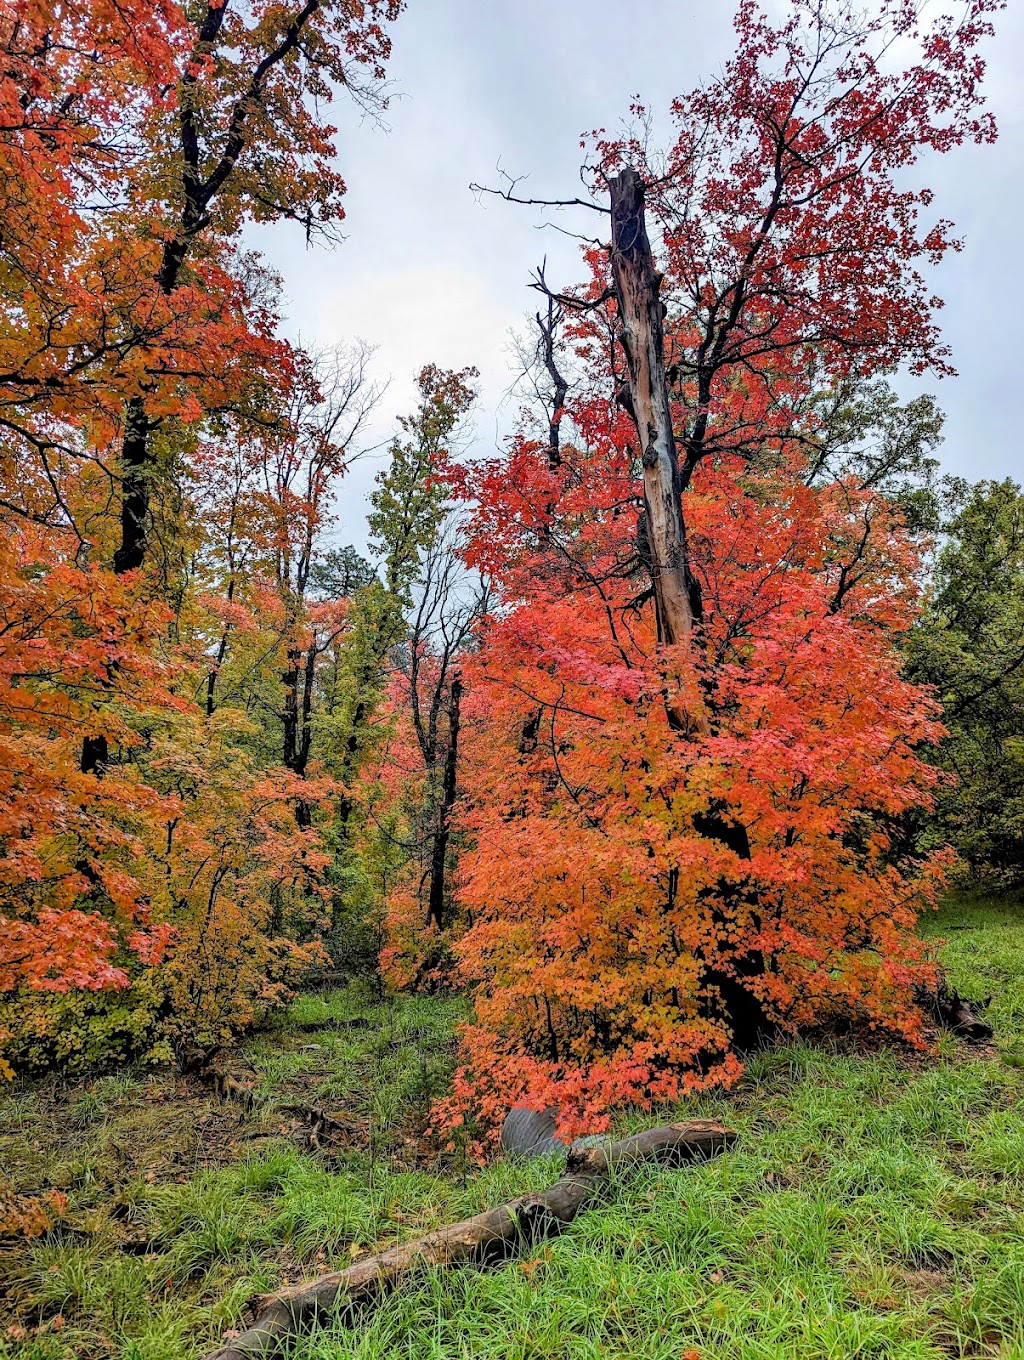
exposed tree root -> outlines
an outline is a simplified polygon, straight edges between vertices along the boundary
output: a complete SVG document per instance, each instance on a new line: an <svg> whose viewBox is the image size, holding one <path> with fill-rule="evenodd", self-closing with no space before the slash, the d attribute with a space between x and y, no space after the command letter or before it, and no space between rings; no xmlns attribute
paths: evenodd
<svg viewBox="0 0 1024 1360"><path fill-rule="evenodd" d="M288 1343L319 1318L339 1310L375 1302L407 1276L427 1266L447 1267L458 1264L499 1260L561 1231L587 1204L611 1175L648 1159L673 1166L719 1153L734 1144L736 1133L715 1121L691 1121L651 1129L622 1140L595 1147L572 1147L564 1176L544 1193L526 1196L354 1263L347 1268L286 1289L266 1301L254 1324L210 1355L207 1360L245 1360L279 1355Z"/></svg>
<svg viewBox="0 0 1024 1360"><path fill-rule="evenodd" d="M213 1086L218 1096L224 1100L230 1100L241 1105L248 1112L253 1113L264 1107L267 1102L257 1094L254 1083L246 1082L226 1070L218 1064L210 1063L198 1069L196 1075L205 1083Z"/></svg>

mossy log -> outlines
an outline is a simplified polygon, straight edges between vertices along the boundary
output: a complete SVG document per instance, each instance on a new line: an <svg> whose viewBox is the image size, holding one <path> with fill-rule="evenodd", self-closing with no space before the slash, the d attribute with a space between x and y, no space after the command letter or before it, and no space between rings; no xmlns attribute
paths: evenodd
<svg viewBox="0 0 1024 1360"><path fill-rule="evenodd" d="M523 1197L356 1262L345 1269L284 1289L268 1300L252 1326L214 1351L206 1360L252 1360L280 1355L290 1341L323 1317L377 1301L390 1289L424 1267L444 1267L501 1260L568 1226L611 1176L647 1160L673 1166L715 1155L734 1144L736 1133L719 1123L700 1120L663 1126L598 1146L574 1146L569 1152L565 1174L545 1192Z"/></svg>

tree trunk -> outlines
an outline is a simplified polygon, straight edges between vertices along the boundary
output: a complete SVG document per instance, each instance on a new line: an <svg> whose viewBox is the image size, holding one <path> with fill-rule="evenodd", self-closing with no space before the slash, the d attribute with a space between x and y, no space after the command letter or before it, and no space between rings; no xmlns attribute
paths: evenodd
<svg viewBox="0 0 1024 1360"><path fill-rule="evenodd" d="M553 472L562 466L562 458L560 448L560 426L569 386L568 382L558 367L555 344L561 313L556 311L553 297L549 293L546 321L538 311L536 319L540 334L540 351L543 363L552 383L552 411L549 419L548 442L548 465ZM543 266L539 276L543 279Z"/></svg>
<svg viewBox="0 0 1024 1360"><path fill-rule="evenodd" d="M121 543L114 555L113 565L115 573L119 575L142 567L145 557L149 503L148 473L151 460L150 441L152 426L146 414L142 397L135 397L128 403L121 459L122 468Z"/></svg>
<svg viewBox="0 0 1024 1360"><path fill-rule="evenodd" d="M143 397L139 396L128 401L125 416L125 426L121 455L122 474L121 543L114 555L114 572L119 575L144 566L147 545L150 496L149 480L153 463L151 442L154 425L146 413ZM169 296L176 286L187 250L186 242L177 238L165 244L157 281L164 295Z"/></svg>
<svg viewBox="0 0 1024 1360"><path fill-rule="evenodd" d="M271 1299L253 1326L210 1355L206 1360L251 1360L279 1355L292 1339L325 1316L340 1309L376 1302L402 1279L429 1266L442 1267L501 1259L563 1229L594 1197L603 1181L646 1160L675 1165L725 1151L735 1140L735 1132L716 1122L700 1120L655 1128L599 1147L572 1147L564 1176L543 1194L527 1196L356 1262L346 1269L282 1291Z"/></svg>
<svg viewBox="0 0 1024 1360"><path fill-rule="evenodd" d="M121 514L121 543L114 553L113 566L115 574L121 575L140 568L144 565L148 531L149 503L149 477L152 460L150 444L153 426L146 414L143 397L133 397L125 408L125 424L121 455L122 483ZM83 738L80 765L82 772L101 776L109 759L108 744L105 735L90 736ZM171 270L172 253L166 246L159 279L163 292L170 293L181 261Z"/></svg>
<svg viewBox="0 0 1024 1360"><path fill-rule="evenodd" d="M311 748L313 695L315 680L316 640L310 642L305 658L298 647L290 646L287 652L287 670L281 674L285 697L283 715L283 744L282 757L284 766L302 779L305 775ZM302 799L297 799L295 812L297 824L305 829L312 825L311 807Z"/></svg>
<svg viewBox="0 0 1024 1360"><path fill-rule="evenodd" d="M629 166L611 180L611 266L618 306L621 342L627 358L631 412L638 431L643 469L643 494L659 640L670 645L686 644L691 636L695 614L678 475L678 464L664 364L663 306L658 295L662 276L656 271L645 222L644 187L638 172ZM674 699L668 703L669 720L676 729L691 730L694 721Z"/></svg>
<svg viewBox="0 0 1024 1360"><path fill-rule="evenodd" d="M711 909L715 934L707 957L701 959L700 990L717 1001L718 1005L706 1004L708 1018L726 1020L732 1033L732 1045L741 1052L749 1052L777 1034L777 1027L768 1015L760 998L749 985L764 977L767 967L765 954L758 950L736 950L735 945L737 915L749 913L754 930L760 930L757 892L747 884L720 881L714 889L706 890L708 895L720 902ZM749 836L743 825L726 821L719 806L713 806L709 813L694 815L694 828L699 834L723 843L743 861L750 860Z"/></svg>
<svg viewBox="0 0 1024 1360"><path fill-rule="evenodd" d="M460 676L456 674L452 680L449 702L449 738L444 765L441 806L439 812L438 830L433 839L427 923L435 922L439 931L444 927L446 859L450 835L451 814L457 795L457 769L462 685Z"/></svg>
<svg viewBox="0 0 1024 1360"><path fill-rule="evenodd" d="M644 186L638 171L629 166L610 180L612 240L611 263L620 319L620 336L629 368L629 400L623 403L630 410L639 434L644 474L644 511L638 533L647 557L655 596L659 640L671 644L688 644L700 609L699 588L690 570L678 462L664 362L664 306L658 297L662 277L656 269L645 223ZM749 1048L774 1029L758 997L744 984L764 975L766 961L760 951L735 952L731 945L732 915L737 906L756 908L756 893L737 884L719 884L723 907L714 917L720 932L714 949L731 962L728 971L709 959L703 968L703 981L717 997L739 1048ZM695 830L726 845L745 861L751 857L746 827L729 823L715 807L694 819ZM666 694L666 708L671 727L695 736L707 732L706 714Z"/></svg>
<svg viewBox="0 0 1024 1360"><path fill-rule="evenodd" d="M295 772L298 750L299 724L299 674L300 650L291 645L287 651L287 668L281 678L284 691L282 764L288 769Z"/></svg>

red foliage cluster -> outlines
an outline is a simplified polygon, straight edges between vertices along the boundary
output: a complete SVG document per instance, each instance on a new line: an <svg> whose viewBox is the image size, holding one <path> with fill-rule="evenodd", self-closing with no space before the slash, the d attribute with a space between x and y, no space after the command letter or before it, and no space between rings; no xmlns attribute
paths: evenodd
<svg viewBox="0 0 1024 1360"><path fill-rule="evenodd" d="M947 223L924 224L930 194L899 187L919 155L994 135L979 107L977 45L997 4L976 0L963 23L921 29L913 5L889 2L870 20L796 0L791 19L775 27L745 0L736 19L737 50L720 79L674 104L679 138L657 164L639 142L595 141L601 175L633 162L644 168L648 211L660 227L668 370L698 621L691 645L661 646L645 589L645 530L637 521L638 477L646 434L611 399L623 380L605 252L594 248L573 336L585 374L567 403L576 438L558 449L520 438L503 457L464 474L463 493L478 506L469 561L493 574L503 599L468 670L477 720L468 730L463 820L473 848L461 859L461 907L472 923L456 946L476 1000L456 1092L442 1113L450 1127L471 1116L492 1127L512 1102L560 1106L564 1134L598 1126L615 1106L662 1100L737 1077L737 1042L763 1032L845 1023L921 1040L913 989L933 972L913 925L940 887L944 857L913 858L899 832L905 816L928 805L935 776L917 752L940 733L935 702L901 677L896 641L914 617L918 549L896 506L852 476L823 477L815 465L817 393L901 362L942 372L947 363L918 266L954 245ZM670 729L665 705L705 715L689 735ZM919 56L894 69L893 40Z"/></svg>

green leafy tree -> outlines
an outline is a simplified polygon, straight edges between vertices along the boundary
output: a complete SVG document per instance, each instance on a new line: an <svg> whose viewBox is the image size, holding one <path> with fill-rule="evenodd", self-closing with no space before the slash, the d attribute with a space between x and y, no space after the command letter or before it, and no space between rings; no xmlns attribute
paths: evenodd
<svg viewBox="0 0 1024 1360"><path fill-rule="evenodd" d="M424 568L442 537L451 498L445 470L453 443L475 399L473 367L451 372L429 364L418 374L419 404L412 414L399 419L400 432L390 445L388 463L377 476L369 514L370 548L379 568L369 580L360 580L352 596L346 632L339 637L329 666L323 718L327 769L341 784L333 835L335 897L332 954L341 963L374 963L380 943L380 912L389 879L406 855L395 834L393 811L368 817L364 804L375 792L359 779L369 756L384 744L389 722L384 703L390 676L406 659L416 617L423 616L414 603L423 586ZM326 570L347 573L351 564L340 559L324 564Z"/></svg>
<svg viewBox="0 0 1024 1360"><path fill-rule="evenodd" d="M937 832L954 846L972 877L994 879L1007 885L1024 883L1024 492L1010 479L1001 482L983 481L962 492L960 504L945 527L945 541L936 563L934 588L927 615L910 639L910 666L916 679L933 683L942 701L949 734L936 756L952 777L938 804Z"/></svg>

